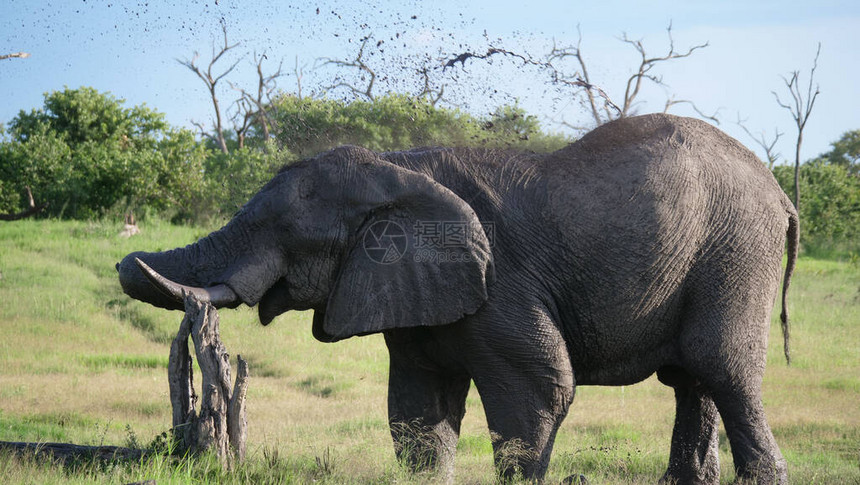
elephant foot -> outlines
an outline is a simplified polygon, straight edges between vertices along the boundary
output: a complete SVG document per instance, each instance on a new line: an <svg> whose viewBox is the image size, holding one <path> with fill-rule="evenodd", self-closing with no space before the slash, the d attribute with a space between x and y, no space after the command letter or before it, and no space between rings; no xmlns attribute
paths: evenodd
<svg viewBox="0 0 860 485"><path fill-rule="evenodd" d="M742 472L738 472L738 477L734 483L737 485L784 485L789 483L787 476L787 468L785 459L762 459L756 462L746 464Z"/></svg>
<svg viewBox="0 0 860 485"><path fill-rule="evenodd" d="M589 482L585 476L581 474L574 474L565 478L561 483L561 485L588 485Z"/></svg>
<svg viewBox="0 0 860 485"><path fill-rule="evenodd" d="M663 485L690 484L691 485L710 485L719 484L719 472L703 474L695 473L689 473L685 474L681 473L667 471L661 478L658 484Z"/></svg>

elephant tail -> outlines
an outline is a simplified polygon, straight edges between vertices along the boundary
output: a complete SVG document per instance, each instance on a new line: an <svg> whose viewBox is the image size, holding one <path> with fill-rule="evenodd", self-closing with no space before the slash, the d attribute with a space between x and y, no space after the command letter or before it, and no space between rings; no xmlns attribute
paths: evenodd
<svg viewBox="0 0 860 485"><path fill-rule="evenodd" d="M794 270L798 254L799 246L799 221L797 213L792 211L789 218L789 226L787 232L787 262L784 274L782 296L782 308L780 316L784 342L784 353L787 363L791 365L790 346L790 330L787 306L787 293L790 285L790 281Z"/></svg>

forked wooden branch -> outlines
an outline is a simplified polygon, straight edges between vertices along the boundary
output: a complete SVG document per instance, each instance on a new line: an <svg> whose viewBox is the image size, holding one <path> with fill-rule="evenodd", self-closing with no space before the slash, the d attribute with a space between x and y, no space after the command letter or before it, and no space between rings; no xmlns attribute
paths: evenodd
<svg viewBox="0 0 860 485"><path fill-rule="evenodd" d="M193 453L212 451L218 456L222 464L230 468L235 464L244 460L246 446L247 424L245 401L248 382L248 363L238 356L237 376L234 387L230 389L231 373L228 354L219 336L219 318L216 309L209 302L202 302L189 293L185 299L186 313L171 347L168 368L171 404L173 411L173 432L179 447L177 451ZM193 386L192 361L188 346L189 335L193 342L202 376L202 398L199 415L195 410L197 399Z"/></svg>

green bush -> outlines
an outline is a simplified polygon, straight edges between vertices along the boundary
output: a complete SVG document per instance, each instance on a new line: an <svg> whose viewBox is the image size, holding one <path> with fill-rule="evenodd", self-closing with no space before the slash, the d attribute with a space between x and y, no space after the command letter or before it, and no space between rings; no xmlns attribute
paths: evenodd
<svg viewBox="0 0 860 485"><path fill-rule="evenodd" d="M852 176L847 165L829 163L828 159L816 159L800 166L800 219L801 241L805 250L813 253L822 254L837 252L860 252L860 177ZM789 166L778 166L773 169L775 176L786 193L793 194L794 180L794 168Z"/></svg>
<svg viewBox="0 0 860 485"><path fill-rule="evenodd" d="M288 149L300 157L307 157L340 145L353 144L377 151L392 151L424 146L481 146L524 149L545 152L560 148L569 143L569 139L561 135L543 134L535 117L529 116L518 106L500 108L488 119L482 120L457 110L436 107L426 100L395 94L390 94L371 101L356 100L349 103L336 100L299 98L289 95L283 95L277 98L267 110L275 121L274 136L277 144Z"/></svg>
<svg viewBox="0 0 860 485"><path fill-rule="evenodd" d="M179 207L193 207L204 189L203 163L208 153L189 130L171 128L164 120L164 115L144 106L124 108L124 100L84 87L45 94L44 108L21 113L13 119L8 128L9 140L0 144L0 212L14 212L22 208L24 187L29 185L39 202L49 202L49 215L81 219L97 217L111 210L124 210L148 207L158 211Z"/></svg>
<svg viewBox="0 0 860 485"><path fill-rule="evenodd" d="M294 160L292 154L286 150L278 151L272 148L266 152L246 147L241 149L232 150L228 155L221 152L211 152L205 163L208 199L211 205L209 209L217 211L222 215L231 215L246 202L266 183L275 175L282 166Z"/></svg>
<svg viewBox="0 0 860 485"><path fill-rule="evenodd" d="M134 210L141 213L153 212L176 221L202 221L233 213L286 163L344 144L356 144L380 152L432 145L508 147L538 151L550 151L564 146L569 140L563 136L543 134L536 119L517 106L502 107L485 120L455 110L435 107L426 100L391 94L370 102L356 101L349 103L326 99L301 99L287 95L280 95L268 109L273 121L273 141L258 139L262 130L253 130L248 145L225 154L198 140L190 130L171 128L162 114L143 105L127 108L123 100L84 86L46 94L41 108L19 113L8 126L0 143L0 212L11 213L26 208L25 187L30 186L38 202L49 202L48 215L79 219L92 218Z"/></svg>

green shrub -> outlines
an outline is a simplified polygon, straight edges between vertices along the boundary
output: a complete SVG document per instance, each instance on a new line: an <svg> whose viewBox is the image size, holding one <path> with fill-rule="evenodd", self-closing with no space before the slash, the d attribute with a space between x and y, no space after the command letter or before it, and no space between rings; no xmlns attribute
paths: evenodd
<svg viewBox="0 0 860 485"><path fill-rule="evenodd" d="M830 163L827 159L816 159L800 166L800 219L801 241L806 251L818 254L827 254L835 252L860 252L860 177L850 175L848 166ZM773 173L787 194L793 194L794 178L794 168L787 166L776 166Z"/></svg>
<svg viewBox="0 0 860 485"><path fill-rule="evenodd" d="M299 98L289 95L282 95L273 102L268 111L275 121L274 136L277 143L301 157L307 157L334 147L347 144L358 145L376 151L392 151L424 146L482 146L525 149L537 151L551 151L567 144L571 140L560 135L547 135L542 132L535 117L526 115L518 106L500 108L489 119L481 120L459 110L436 107L426 100L395 94L390 94L371 101L356 100L349 103L336 100Z"/></svg>
<svg viewBox="0 0 860 485"><path fill-rule="evenodd" d="M43 108L21 113L13 119L8 128L9 140L0 144L0 211L13 213L23 207L24 186L30 186L38 202L49 202L48 215L81 219L97 217L111 210L126 210L148 207L161 212L169 208L194 207L194 201L201 198L204 185L203 162L208 153L189 130L171 128L164 120L164 115L144 106L124 108L124 100L85 87L46 94Z"/></svg>

